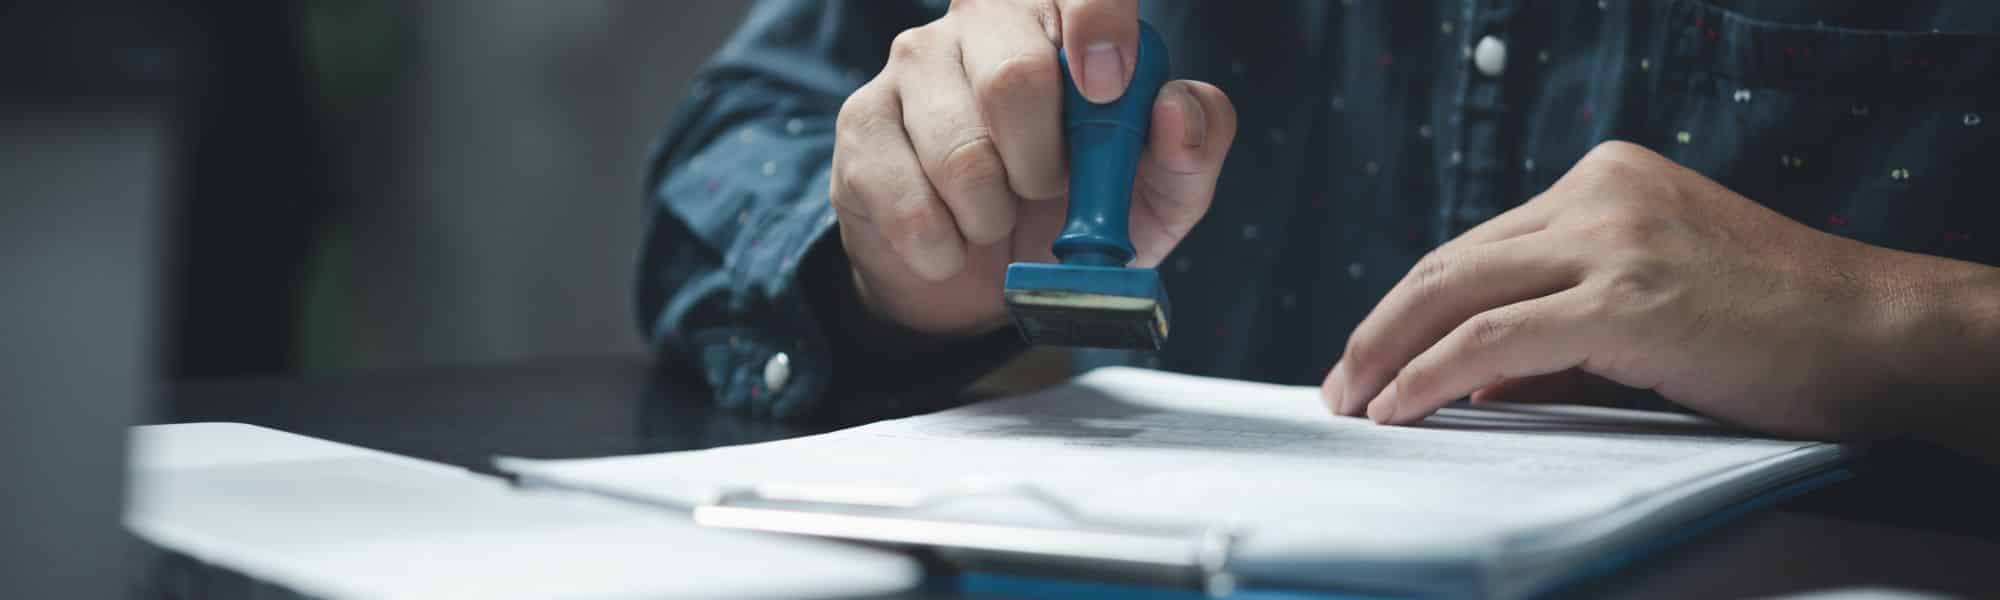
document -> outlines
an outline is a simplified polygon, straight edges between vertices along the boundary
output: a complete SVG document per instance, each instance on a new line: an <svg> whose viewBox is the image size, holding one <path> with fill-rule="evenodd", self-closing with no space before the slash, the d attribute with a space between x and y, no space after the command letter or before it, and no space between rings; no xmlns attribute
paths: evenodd
<svg viewBox="0 0 2000 600"><path fill-rule="evenodd" d="M1511 595L1530 592L1588 556L1585 549L1690 518L1838 459L1845 449L1821 442L1757 439L1691 416L1570 406L1448 408L1417 427L1393 427L1329 415L1313 388L1249 383L1111 367L1043 392L798 439L711 450L585 460L503 462L503 468L540 482L616 493L663 504L693 506L724 488L761 485L937 490L968 486L1032 485L1096 517L1142 521L1222 523L1241 533L1229 559L1249 579L1406 591ZM1055 520L1034 504L987 499L933 508L938 518L1013 522ZM1440 574L1451 573L1449 588L1408 590L1412 574Z"/></svg>
<svg viewBox="0 0 2000 600"><path fill-rule="evenodd" d="M242 424L200 423L135 428L129 528L156 545L308 596L344 598L494 598L827 597L891 593L914 587L922 573L912 560L893 553L816 540L701 528L681 519L593 497L557 492L521 493L499 479L448 466Z"/></svg>

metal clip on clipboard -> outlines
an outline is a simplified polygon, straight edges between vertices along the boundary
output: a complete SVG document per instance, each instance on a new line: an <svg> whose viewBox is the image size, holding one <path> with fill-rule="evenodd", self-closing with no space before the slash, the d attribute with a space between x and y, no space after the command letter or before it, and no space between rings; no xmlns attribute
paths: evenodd
<svg viewBox="0 0 2000 600"><path fill-rule="evenodd" d="M1191 526L1138 522L1087 515L1073 505L1028 483L968 485L933 491L892 488L772 485L726 488L693 509L693 521L705 526L814 536L926 550L960 569L1052 576L1068 575L1199 588L1216 597L1230 593L1236 582L1226 568L1235 532L1227 526ZM1003 497L1035 503L1064 522L1062 526L1026 525L927 518L906 514L971 499Z"/></svg>

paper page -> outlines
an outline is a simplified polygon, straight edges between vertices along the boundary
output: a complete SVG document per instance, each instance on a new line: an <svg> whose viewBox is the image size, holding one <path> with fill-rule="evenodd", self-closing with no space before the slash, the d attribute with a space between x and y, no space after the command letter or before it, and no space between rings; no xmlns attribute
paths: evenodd
<svg viewBox="0 0 2000 600"><path fill-rule="evenodd" d="M525 476L690 503L720 487L766 483L945 488L971 480L1029 482L1076 503L1093 515L1168 521L1196 518L1236 522L1250 532L1239 549L1253 556L1462 557L1513 533L1604 512L1665 487L1687 484L1707 474L1816 445L1740 437L1693 417L1577 407L1518 407L1508 410L1448 409L1417 427L1380 427L1363 419L1331 417L1312 388L1244 383L1122 368L1097 370L1068 385L1029 395L799 439L723 449L591 460L510 462L502 466ZM980 514L1011 510L984 502L962 510Z"/></svg>
<svg viewBox="0 0 2000 600"><path fill-rule="evenodd" d="M194 424L135 428L130 528L150 542L311 596L387 598L519 598L816 597L890 593L912 587L921 575L917 566L903 556L828 542L705 529L678 518L593 497L557 492L521 493L500 480L445 466L240 424Z"/></svg>

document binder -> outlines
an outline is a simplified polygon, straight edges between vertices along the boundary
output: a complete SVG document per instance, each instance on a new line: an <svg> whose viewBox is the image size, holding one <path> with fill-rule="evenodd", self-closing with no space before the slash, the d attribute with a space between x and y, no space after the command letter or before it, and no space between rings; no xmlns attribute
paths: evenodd
<svg viewBox="0 0 2000 600"><path fill-rule="evenodd" d="M1148 585L1194 588L1216 597L1234 591L1235 578L1228 572L1228 556L1237 532L1229 523L1201 524L1164 523L1086 514L1070 503L1031 484L1014 482L965 484L939 490L884 487L772 484L724 488L693 507L606 490L589 489L522 478L521 485L572 489L690 513L694 523L709 527L822 537L923 552L963 571L1057 577L1071 576ZM1060 525L1024 524L917 516L909 513L974 499L1001 497L1031 503L1060 520Z"/></svg>
<svg viewBox="0 0 2000 600"><path fill-rule="evenodd" d="M903 547L922 548L966 570L1031 573L1044 576L1070 573L1153 584L1196 587L1214 595L1226 595L1234 586L1226 564L1234 532L1226 525L1188 525L1144 522L1087 515L1061 499L1029 484L977 485L933 492L888 488L845 488L826 486L758 486L726 490L693 511L694 521L705 526L818 536ZM897 513L997 494L1034 503L1067 520L1063 527L917 518Z"/></svg>

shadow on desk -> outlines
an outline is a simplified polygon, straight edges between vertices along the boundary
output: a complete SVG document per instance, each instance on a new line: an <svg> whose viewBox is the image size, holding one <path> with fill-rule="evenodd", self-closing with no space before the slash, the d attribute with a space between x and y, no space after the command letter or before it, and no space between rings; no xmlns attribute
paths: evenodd
<svg viewBox="0 0 2000 600"><path fill-rule="evenodd" d="M1898 443L1877 445L1854 467L1856 478L1795 499L1782 507L1788 510L1842 519L1861 520L1882 525L1942 532L2000 543L2000 466L1984 464L1960 454L1928 445ZM1994 564L2000 564L2000 556L1993 556Z"/></svg>
<svg viewBox="0 0 2000 600"><path fill-rule="evenodd" d="M1915 534L1911 530L1779 509L1755 515L1655 557L1641 567L1587 583L1562 595L1566 598L1668 599L1758 597L1852 588L1870 588L1916 591L1958 597L1991 597L1997 587L1990 570L1976 565L1993 563L1998 545L1965 537Z"/></svg>

